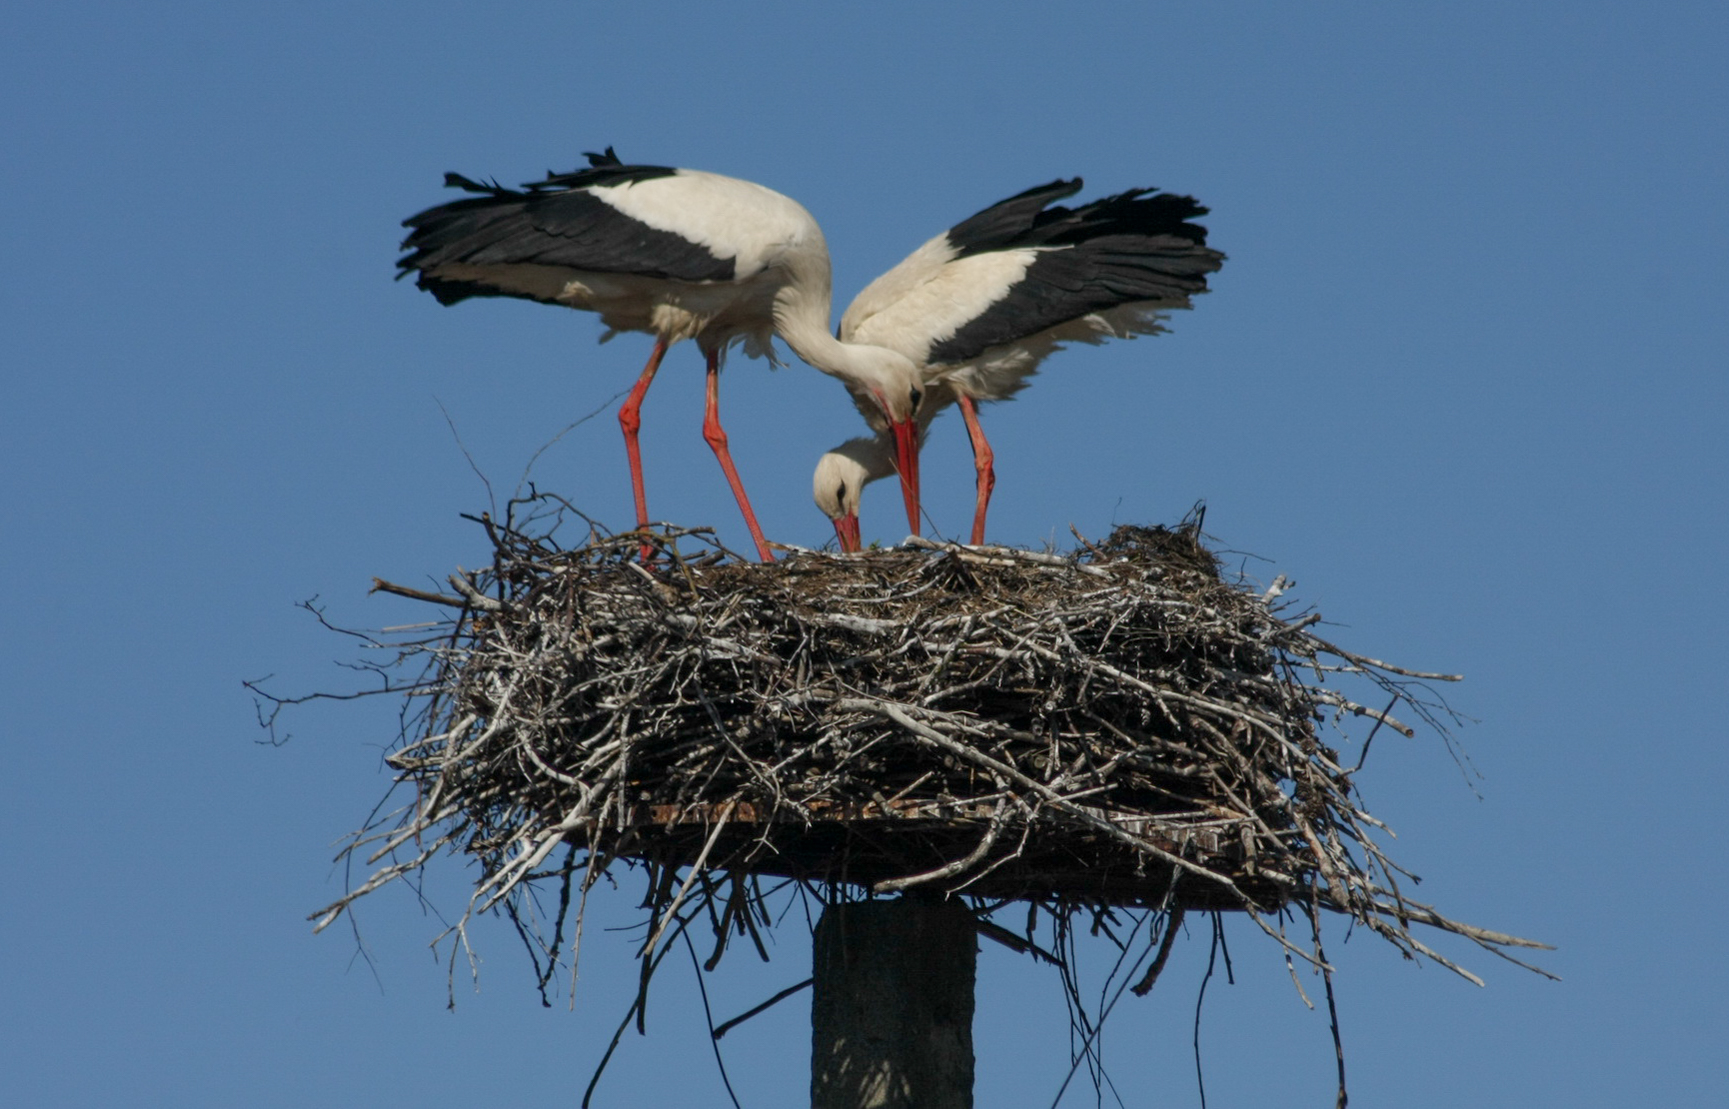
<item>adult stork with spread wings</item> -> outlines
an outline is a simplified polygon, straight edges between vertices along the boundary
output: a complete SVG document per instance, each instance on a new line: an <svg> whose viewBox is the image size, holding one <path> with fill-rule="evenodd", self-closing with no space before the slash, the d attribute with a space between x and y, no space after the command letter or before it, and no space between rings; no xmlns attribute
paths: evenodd
<svg viewBox="0 0 1729 1109"><path fill-rule="evenodd" d="M978 418L977 402L1006 399L1019 391L1048 355L1067 342L1094 343L1160 332L1167 312L1191 306L1191 296L1207 291L1207 274L1219 269L1226 256L1206 246L1206 228L1189 221L1209 211L1190 197L1137 188L1072 208L1051 205L1083 187L1079 178L1041 185L989 207L928 242L864 289L848 307L838 331L839 340L897 350L919 367L923 382L921 403L913 415L919 441L941 407L959 404L975 454L977 497L971 542L983 543L986 514L995 479L993 453ZM858 505L863 485L897 471L901 464L889 447L891 433L868 396L854 390L855 401L878 435L850 441L823 456L815 473L816 503L833 520L843 551L859 548ZM908 519L915 535L919 520Z"/></svg>
<svg viewBox="0 0 1729 1109"><path fill-rule="evenodd" d="M733 463L718 413L719 374L727 348L741 342L748 355L772 357L771 336L777 330L806 362L842 379L893 440L909 512L917 510L916 432L912 419L923 377L903 354L874 346L840 343L827 332L832 288L829 257L821 230L804 207L778 193L748 181L693 170L623 163L609 147L604 154L588 154L589 168L526 184L519 191L447 173L444 183L473 195L411 215L398 269L447 306L471 297L510 296L596 312L611 331L642 331L656 336L653 351L618 416L627 445L638 527L649 524L638 440L641 403L670 345L693 338L707 361L707 402L703 432L740 506L761 559L774 559Z"/></svg>

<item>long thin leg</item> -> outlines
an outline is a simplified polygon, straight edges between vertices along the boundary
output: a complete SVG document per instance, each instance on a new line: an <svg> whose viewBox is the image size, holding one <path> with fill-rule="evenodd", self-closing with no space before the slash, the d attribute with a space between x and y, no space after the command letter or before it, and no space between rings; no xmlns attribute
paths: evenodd
<svg viewBox="0 0 1729 1109"><path fill-rule="evenodd" d="M707 353L707 401L703 432L704 437L714 452L731 487L759 553L760 561L772 563L775 559L759 526L729 452L727 436L720 423L718 412L719 350Z"/></svg>
<svg viewBox="0 0 1729 1109"><path fill-rule="evenodd" d="M647 529L648 519L638 437L640 426L640 407L669 345L665 339L657 339L649 360L634 387L621 408L618 417L625 438L634 496L638 529ZM652 548L645 542L641 549L641 555L646 561L652 553Z"/></svg>
<svg viewBox="0 0 1729 1109"><path fill-rule="evenodd" d="M971 540L972 545L984 544L986 512L995 485L994 454L985 436L978 418L975 402L969 397L962 395L959 402L972 445L977 473L977 502Z"/></svg>

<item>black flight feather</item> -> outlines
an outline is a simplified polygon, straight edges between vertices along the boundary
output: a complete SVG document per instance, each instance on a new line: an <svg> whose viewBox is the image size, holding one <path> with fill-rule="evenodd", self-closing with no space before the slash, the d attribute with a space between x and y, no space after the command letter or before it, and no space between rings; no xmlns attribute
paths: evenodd
<svg viewBox="0 0 1729 1109"><path fill-rule="evenodd" d="M693 282L728 281L735 275L733 259L717 257L701 244L631 218L593 193L598 190L671 176L679 171L670 167L623 164L609 146L604 154L588 153L589 167L523 185L521 191L447 172L445 185L475 195L421 211L402 222L411 231L401 244L405 254L398 260L399 277L415 272L418 284L446 305L474 296L518 296L542 301L549 298L519 291L502 280L503 267L542 266L564 271L617 274ZM501 267L501 278L493 282L469 269L458 279L438 271L453 264L480 268Z"/></svg>
<svg viewBox="0 0 1729 1109"><path fill-rule="evenodd" d="M978 357L992 347L1018 341L1086 315L1134 303L1151 302L1186 308L1190 296L1207 290L1206 275L1219 269L1226 256L1205 246L1206 228L1188 221L1209 211L1191 197L1140 188L1072 208L1047 205L1080 189L1080 180L1044 185L998 203L951 229L947 236L959 256L997 250L1042 248L1020 280L1000 299L945 340L933 344L928 356L933 363L955 363Z"/></svg>

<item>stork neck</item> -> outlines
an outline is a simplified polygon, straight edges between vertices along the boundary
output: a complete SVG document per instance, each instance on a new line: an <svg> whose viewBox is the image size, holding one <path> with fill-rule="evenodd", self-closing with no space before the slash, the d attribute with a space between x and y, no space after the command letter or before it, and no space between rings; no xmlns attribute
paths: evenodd
<svg viewBox="0 0 1729 1109"><path fill-rule="evenodd" d="M797 355L812 365L827 372L834 372L829 366L835 361L833 348L841 346L828 330L832 301L832 281L829 262L825 252L819 257L801 257L790 261L791 277L776 293L774 308L776 329Z"/></svg>
<svg viewBox="0 0 1729 1109"><path fill-rule="evenodd" d="M868 355L872 348L840 342L828 328L832 302L832 286L827 254L820 259L806 259L804 265L795 267L794 277L777 292L775 303L776 330L781 337L800 358L815 368L852 384L872 388L882 388L884 381L874 359Z"/></svg>

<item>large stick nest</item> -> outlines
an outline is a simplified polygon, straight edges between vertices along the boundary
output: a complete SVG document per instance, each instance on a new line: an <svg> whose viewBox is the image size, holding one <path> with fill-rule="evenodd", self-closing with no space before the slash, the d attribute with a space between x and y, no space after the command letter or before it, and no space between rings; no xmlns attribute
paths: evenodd
<svg viewBox="0 0 1729 1109"><path fill-rule="evenodd" d="M615 862L648 863L656 933L700 901L724 935L737 920L744 880L758 874L879 892L917 887L993 900L1028 900L1060 916L1084 909L1243 910L1284 943L1283 910L1341 912L1402 948L1447 962L1411 934L1414 922L1461 934L1493 950L1529 943L1452 921L1406 896L1338 748L1348 739L1362 755L1381 728L1414 735L1395 710L1445 736L1449 712L1427 683L1455 678L1402 669L1342 649L1314 634L1319 614L1288 609L1282 577L1265 589L1226 579L1195 528L1123 528L1068 555L926 542L850 556L797 550L773 565L739 562L699 530L601 536L566 550L537 528L487 521L493 565L451 576L452 595L380 583L380 588L448 606L430 635L383 645L429 665L410 692L425 699L390 763L415 802L357 834L347 852L368 854L373 876L320 914L321 928L360 896L452 849L481 864L470 911L502 905L517 918L524 891L545 878L562 882L558 916Z"/></svg>

